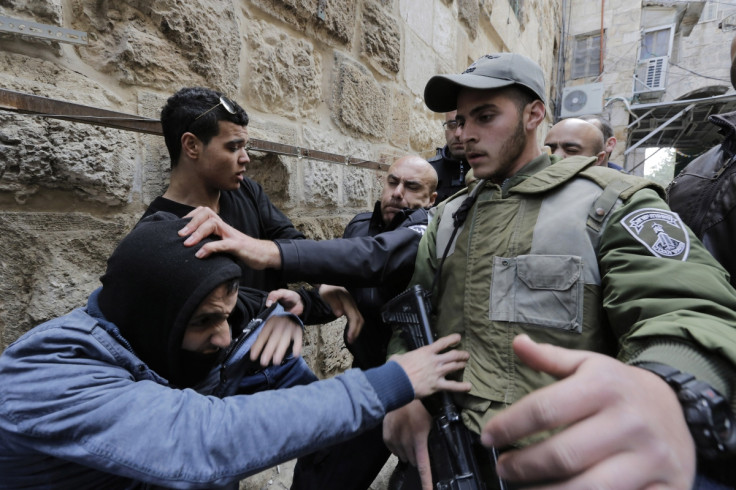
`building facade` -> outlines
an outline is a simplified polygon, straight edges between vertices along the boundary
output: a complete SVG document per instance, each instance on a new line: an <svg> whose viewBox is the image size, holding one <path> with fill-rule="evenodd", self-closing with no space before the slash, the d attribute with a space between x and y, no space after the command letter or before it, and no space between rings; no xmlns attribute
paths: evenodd
<svg viewBox="0 0 736 490"><path fill-rule="evenodd" d="M648 1L602 0L598 1L568 0L564 6L564 62L560 63L563 81L559 99L557 117L568 117L588 113L600 113L612 123L618 143L611 160L624 165L627 170L642 175L647 159L646 147L673 148L682 164L718 143L720 137L706 121L708 115L734 109L734 92L729 79L730 57L729 52L736 16L736 5L713 1Z"/></svg>

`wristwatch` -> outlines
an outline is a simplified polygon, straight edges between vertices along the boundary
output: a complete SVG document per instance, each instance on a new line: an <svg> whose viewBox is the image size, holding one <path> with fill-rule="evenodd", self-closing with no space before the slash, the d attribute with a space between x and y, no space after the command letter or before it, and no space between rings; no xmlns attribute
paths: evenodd
<svg viewBox="0 0 736 490"><path fill-rule="evenodd" d="M670 385L676 393L682 407L685 419L694 440L697 451L699 455L709 459L736 454L736 418L731 410L729 402L711 386L688 373L682 372L668 365L651 362L642 362L634 365L654 373Z"/></svg>

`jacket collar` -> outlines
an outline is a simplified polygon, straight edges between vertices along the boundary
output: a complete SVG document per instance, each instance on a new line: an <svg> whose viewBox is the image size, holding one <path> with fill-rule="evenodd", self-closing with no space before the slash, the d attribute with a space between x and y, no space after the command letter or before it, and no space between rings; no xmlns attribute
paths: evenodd
<svg viewBox="0 0 736 490"><path fill-rule="evenodd" d="M369 230L373 233L377 234L382 232L394 230L417 210L406 208L397 213L389 224L385 225L383 221L380 201L377 201L374 207L369 226Z"/></svg>
<svg viewBox="0 0 736 490"><path fill-rule="evenodd" d="M721 146L727 158L731 158L736 152L736 112L721 114L709 116L709 121L719 127L719 132L725 137Z"/></svg>

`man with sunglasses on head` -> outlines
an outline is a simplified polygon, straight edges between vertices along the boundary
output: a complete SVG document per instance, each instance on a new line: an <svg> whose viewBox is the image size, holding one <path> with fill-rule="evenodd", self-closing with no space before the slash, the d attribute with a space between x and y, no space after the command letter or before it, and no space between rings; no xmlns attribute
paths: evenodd
<svg viewBox="0 0 736 490"><path fill-rule="evenodd" d="M218 92L204 88L184 88L169 98L161 114L162 126L172 165L170 185L164 194L151 203L144 216L160 211L191 217L191 222L180 231L181 236L195 234L184 243L191 245L213 232L227 240L229 231L258 245L237 251L250 251L250 256L239 255L243 272L241 279L241 299L247 299L248 314L252 317L272 301L279 300L292 312L302 315L313 323L321 323L319 319L332 320L331 313L348 315L347 343L351 343L358 337L363 319L345 288L322 286L319 291L328 292L329 306L325 305L321 298L302 289L299 294L283 289L288 281L332 282L336 284L364 287L378 286L401 277L405 282L413 269L416 250L421 233L405 225L377 235L318 242L305 239L284 214L275 207L259 184L244 175L247 162L248 116L241 107ZM302 328L287 317L276 317L269 320L250 352L251 360L259 357L264 372L254 375L263 377L264 388L278 388L307 383L317 379L299 355L302 336ZM329 460L340 466L343 474L354 475L351 480L341 484L342 488L361 490L368 487L372 479L358 458L347 462L342 455L356 454L348 441L347 446L312 456L323 460L329 452ZM294 481L293 489L313 489L326 488L324 483L333 473L326 467ZM307 474L301 470L312 462L298 461L294 475ZM274 357L287 360L283 366L269 366ZM291 344L295 356L286 358L285 354ZM266 265L258 263L271 258L277 263Z"/></svg>
<svg viewBox="0 0 736 490"><path fill-rule="evenodd" d="M464 147L457 134L458 124L455 119L456 111L452 111L445 114L445 120L443 123L446 141L446 146L437 149L436 155L428 160L438 174L437 197L434 205L436 205L466 187L465 177L470 168L465 158L465 152Z"/></svg>

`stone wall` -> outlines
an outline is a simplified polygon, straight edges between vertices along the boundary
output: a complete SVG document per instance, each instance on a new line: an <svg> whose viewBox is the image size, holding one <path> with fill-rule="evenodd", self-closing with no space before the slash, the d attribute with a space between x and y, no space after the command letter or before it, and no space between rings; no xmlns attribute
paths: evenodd
<svg viewBox="0 0 736 490"><path fill-rule="evenodd" d="M0 15L83 31L88 35L88 45L74 45L0 32L0 88L111 110L157 118L166 97L183 86L204 85L226 92L249 111L251 137L386 163L405 153L417 153L429 158L444 141L440 123L444 118L427 110L422 101L423 86L432 74L461 71L478 56L493 51L519 51L542 63L550 81L554 80L561 0L527 0L518 19L505 0L206 0L185 2L176 0L0 0ZM149 202L166 188L169 164L162 137L0 110L0 351L30 327L83 305L88 294L97 287L108 256L121 237L133 226ZM370 209L380 193L382 175L379 171L263 153L254 153L247 173L265 186L275 203L311 238L323 239L339 235L353 214ZM334 375L349 366L350 359L342 344L342 325L339 321L325 327L310 329L304 355L321 377Z"/></svg>

